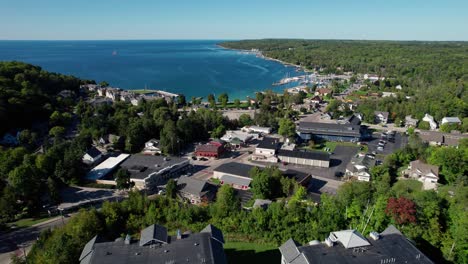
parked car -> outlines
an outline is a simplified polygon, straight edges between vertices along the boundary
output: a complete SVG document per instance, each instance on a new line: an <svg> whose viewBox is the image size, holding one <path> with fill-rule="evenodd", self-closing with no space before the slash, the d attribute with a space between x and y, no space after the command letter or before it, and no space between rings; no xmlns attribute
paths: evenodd
<svg viewBox="0 0 468 264"><path fill-rule="evenodd" d="M384 149L384 147L380 146L376 149L379 151L383 151Z"/></svg>

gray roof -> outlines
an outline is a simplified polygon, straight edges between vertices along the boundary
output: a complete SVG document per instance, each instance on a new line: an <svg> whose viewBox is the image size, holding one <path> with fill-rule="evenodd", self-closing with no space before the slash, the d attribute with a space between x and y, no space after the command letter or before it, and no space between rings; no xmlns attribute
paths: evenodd
<svg viewBox="0 0 468 264"><path fill-rule="evenodd" d="M225 163L221 165L214 169L214 171L229 174L237 175L246 177L250 177L249 175L252 168L256 167L255 166L234 162L228 162L230 163Z"/></svg>
<svg viewBox="0 0 468 264"><path fill-rule="evenodd" d="M338 234L347 245L357 245L357 247L351 247L347 248L341 244L337 244L331 247L323 243L312 245L299 246L289 241L284 244L279 248L288 263L306 264L310 263L319 264L337 263L364 264L387 263L416 263L420 264L425 263L434 263L422 253L394 227L390 226L382 233L377 241L370 238L367 240L361 236L347 230L346 234ZM343 231L333 232L334 233L345 232Z"/></svg>
<svg viewBox="0 0 468 264"><path fill-rule="evenodd" d="M155 243L168 243L168 240L167 229L163 226L153 224L153 225L150 226L142 230L140 238L139 245L142 246Z"/></svg>
<svg viewBox="0 0 468 264"><path fill-rule="evenodd" d="M381 114L383 117L387 119L389 115L389 112L379 111L374 111L374 114L377 115Z"/></svg>
<svg viewBox="0 0 468 264"><path fill-rule="evenodd" d="M207 190L208 188L208 183L205 181L196 179L191 177L188 177L184 176L186 177L181 177L177 180L177 184L179 191L180 191L202 197L203 195Z"/></svg>
<svg viewBox="0 0 468 264"><path fill-rule="evenodd" d="M87 154L93 158L95 158L103 153L101 153L101 150L100 152L97 148L93 147L90 147L92 148L88 149L88 151L86 151Z"/></svg>
<svg viewBox="0 0 468 264"><path fill-rule="evenodd" d="M352 248L369 246L370 244L367 239L362 236L358 231L354 230L343 230L341 231L331 232L330 235L330 239L331 237L333 242L340 242L346 249Z"/></svg>
<svg viewBox="0 0 468 264"><path fill-rule="evenodd" d="M188 160L183 158L173 157L156 156L148 155L136 154L132 155L121 164L121 167L126 169L131 173L131 178L138 179L143 179L147 178L150 174L157 173L161 171Z"/></svg>
<svg viewBox="0 0 468 264"><path fill-rule="evenodd" d="M283 176L290 178L294 178L298 183L301 183L309 177L311 177L311 174L309 173L305 173L300 171L289 169L287 169L287 170L283 172Z"/></svg>
<svg viewBox="0 0 468 264"><path fill-rule="evenodd" d="M216 226L209 224L201 231L199 232L204 233L210 233L213 238L220 242L224 244L225 243L223 235L221 230L216 227Z"/></svg>
<svg viewBox="0 0 468 264"><path fill-rule="evenodd" d="M91 240L87 242L87 243L83 249L81 254L79 258L79 260L80 262L84 260L94 249L95 241L96 243L97 236L94 236Z"/></svg>
<svg viewBox="0 0 468 264"><path fill-rule="evenodd" d="M257 145L257 148L270 149L276 150L278 148L278 144L279 140L276 138L266 137L265 136L261 142Z"/></svg>
<svg viewBox="0 0 468 264"><path fill-rule="evenodd" d="M329 161L330 159L330 154L325 152L319 151L308 151L290 150L280 149L278 152L278 156L292 157L312 160L316 160Z"/></svg>
<svg viewBox="0 0 468 264"><path fill-rule="evenodd" d="M249 186L252 180L251 178L239 177L234 176L230 175L223 174L220 178L220 179L223 183L224 184L233 184L243 186Z"/></svg>
<svg viewBox="0 0 468 264"><path fill-rule="evenodd" d="M123 240L101 243L95 243L92 251L85 259L87 264L122 264L126 263L139 264L144 264L193 263L218 264L223 264L227 263L223 247L223 243L218 240L222 240L222 232L214 226L210 226L204 229L208 231L194 234L188 233L184 233L181 240L176 237L170 237L167 244L155 246L141 246L137 243L125 244Z"/></svg>
<svg viewBox="0 0 468 264"><path fill-rule="evenodd" d="M253 208L265 208L272 203L272 201L267 199L255 199L253 206Z"/></svg>
<svg viewBox="0 0 468 264"><path fill-rule="evenodd" d="M325 123L311 122L301 121L297 130L302 133L308 133L321 135L340 136L345 136L360 137L361 133L361 129L360 125L347 124Z"/></svg>
<svg viewBox="0 0 468 264"><path fill-rule="evenodd" d="M286 260L286 261L290 263L291 262L295 259L300 256L301 252L298 249L299 244L295 241L292 239L288 239L284 244L279 247L279 249L282 255Z"/></svg>

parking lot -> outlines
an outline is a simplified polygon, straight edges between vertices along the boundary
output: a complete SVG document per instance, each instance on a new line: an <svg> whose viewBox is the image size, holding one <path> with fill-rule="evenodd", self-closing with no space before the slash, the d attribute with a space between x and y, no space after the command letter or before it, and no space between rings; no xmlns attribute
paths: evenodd
<svg viewBox="0 0 468 264"><path fill-rule="evenodd" d="M405 135L401 133L396 133L394 138L394 142L392 142L387 139L386 140L385 139L386 143L383 149L384 150L378 150L378 146L380 139L381 141L382 133L380 132L375 132L377 133L373 133L372 137L373 138L368 141L367 141L369 152L376 152L377 154L388 155L400 149L405 147L408 141L406 135Z"/></svg>

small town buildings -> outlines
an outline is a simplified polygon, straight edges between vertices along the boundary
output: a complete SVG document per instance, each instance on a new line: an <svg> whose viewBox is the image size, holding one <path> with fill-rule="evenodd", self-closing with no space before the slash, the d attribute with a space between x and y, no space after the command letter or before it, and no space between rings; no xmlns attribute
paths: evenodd
<svg viewBox="0 0 468 264"><path fill-rule="evenodd" d="M275 138L268 137L264 137L262 141L256 146L254 155L252 155L252 160L270 162L276 163L278 160L275 155L277 150L279 146L279 139Z"/></svg>
<svg viewBox="0 0 468 264"><path fill-rule="evenodd" d="M322 99L321 97L317 95L318 96L315 96L308 100L310 100L310 103L317 105L321 104L323 100ZM305 101L308 99L303 100Z"/></svg>
<svg viewBox="0 0 468 264"><path fill-rule="evenodd" d="M392 92L382 92L382 98L388 97L392 97L396 98L397 96L397 94Z"/></svg>
<svg viewBox="0 0 468 264"><path fill-rule="evenodd" d="M441 125L448 124L454 124L461 125L462 122L461 121L458 117L444 117L441 122Z"/></svg>
<svg viewBox="0 0 468 264"><path fill-rule="evenodd" d="M401 85L397 85L395 88L395 89L400 90L402 90L403 89Z"/></svg>
<svg viewBox="0 0 468 264"><path fill-rule="evenodd" d="M325 152L317 151L308 151L290 150L280 149L277 156L280 162L301 165L305 165L319 167L328 168L330 165L330 154Z"/></svg>
<svg viewBox="0 0 468 264"><path fill-rule="evenodd" d="M328 88L319 88L317 89L316 90L314 94L315 96L319 96L323 97L328 95L330 94L331 96L332 90Z"/></svg>
<svg viewBox="0 0 468 264"><path fill-rule="evenodd" d="M406 128L413 127L417 127L418 121L419 120L411 117L413 116L409 115L405 117L405 126Z"/></svg>
<svg viewBox="0 0 468 264"><path fill-rule="evenodd" d="M457 147L458 146L461 139L468 138L468 134L463 134L459 132L452 131L451 133L445 133L433 131L419 131L418 134L422 141L427 143L431 145L434 145L441 146L441 145Z"/></svg>
<svg viewBox="0 0 468 264"><path fill-rule="evenodd" d="M213 178L219 179L222 185L227 184L231 186L236 189L245 190L250 189L250 184L253 178L250 176L250 172L255 166L234 162L228 162L230 163L225 163L219 166L213 170Z"/></svg>
<svg viewBox="0 0 468 264"><path fill-rule="evenodd" d="M354 156L348 164L345 170L345 176L354 178L358 180L359 181L364 181L369 182L371 177L369 170L375 165L375 160L366 155L362 154L356 154L358 155Z"/></svg>
<svg viewBox="0 0 468 264"><path fill-rule="evenodd" d="M439 168L436 166L427 164L419 160L414 160L416 161L411 161L407 169L403 171L403 176L409 178L415 179L423 183L423 190L437 189L437 184L439 177Z"/></svg>
<svg viewBox="0 0 468 264"><path fill-rule="evenodd" d="M389 114L388 112L376 111L374 111L375 118L375 122L378 123L383 124L387 124L388 120Z"/></svg>
<svg viewBox="0 0 468 264"><path fill-rule="evenodd" d="M247 143L255 137L257 139L258 135L241 131L242 130L227 130L225 134L221 139L222 140L229 143L233 146L237 146L237 147L245 145Z"/></svg>
<svg viewBox="0 0 468 264"><path fill-rule="evenodd" d="M434 118L430 115L426 113L422 120L428 122L430 126L430 130L436 130L438 126L437 124L434 120Z"/></svg>
<svg viewBox="0 0 468 264"><path fill-rule="evenodd" d="M82 161L86 164L90 165L95 163L99 161L102 157L102 152L96 148L94 147L92 147L86 151L82 158Z"/></svg>
<svg viewBox="0 0 468 264"><path fill-rule="evenodd" d="M193 263L226 264L227 262L223 247L224 241L222 231L212 225L208 225L199 233L186 232L182 234L178 229L176 236L170 236L167 229L163 226L157 225L151 225L141 231L139 241L134 241L129 234L123 239L116 239L115 241L105 242L98 236L93 237L84 247L78 261L82 264L100 264L107 263L120 264L135 263L144 264Z"/></svg>
<svg viewBox="0 0 468 264"><path fill-rule="evenodd" d="M86 179L92 181L100 180L107 176L108 174L116 169L118 165L128 158L131 155L127 154L121 154L116 157L110 157L105 160L99 164L86 174Z"/></svg>
<svg viewBox="0 0 468 264"><path fill-rule="evenodd" d="M135 183L135 187L139 189L145 189L151 191L155 191L160 186L166 184L167 180L178 177L184 173L189 167L189 163L188 159L173 157L157 156L137 154L131 156L121 164L121 168L126 169L130 174L130 179Z"/></svg>
<svg viewBox="0 0 468 264"><path fill-rule="evenodd" d="M313 139L333 141L337 141L356 142L360 141L364 136L364 130L360 125L348 124L326 123L316 122L300 121L297 131L302 140L307 141Z"/></svg>
<svg viewBox="0 0 468 264"><path fill-rule="evenodd" d="M195 155L201 157L211 157L218 158L223 154L225 149L223 144L219 144L216 142L209 142L211 143L201 145L197 145L195 149Z"/></svg>
<svg viewBox="0 0 468 264"><path fill-rule="evenodd" d="M364 237L361 233L356 230L346 230L331 232L324 242L314 240L305 245L301 245L292 239L290 239L280 246L281 260L281 264L307 264L311 263L318 264L344 263L353 264L390 263L405 263L432 264L433 262L413 245L398 229L391 225L385 229L382 233L371 232L368 238Z"/></svg>
<svg viewBox="0 0 468 264"><path fill-rule="evenodd" d="M193 204L197 204L206 203L212 200L214 196L216 191L216 187L214 185L210 184L206 181L196 179L192 177L182 176L177 181L177 191L179 195L189 201Z"/></svg>
<svg viewBox="0 0 468 264"><path fill-rule="evenodd" d="M143 153L148 154L160 154L162 153L160 147L160 142L156 139L150 139L149 141L145 142L145 147L143 151Z"/></svg>

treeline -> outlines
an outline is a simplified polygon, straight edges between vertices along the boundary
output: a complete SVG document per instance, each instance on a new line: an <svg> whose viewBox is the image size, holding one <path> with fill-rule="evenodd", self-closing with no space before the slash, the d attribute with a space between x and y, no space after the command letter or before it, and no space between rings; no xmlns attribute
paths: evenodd
<svg viewBox="0 0 468 264"><path fill-rule="evenodd" d="M395 119L402 120L407 114L420 119L426 113L432 114L439 122L444 116L457 116L462 119L468 116L468 95L466 86L468 79L468 42L415 42L381 41L320 40L251 40L220 43L224 47L236 49L250 49L255 48L261 50L265 56L291 63L324 73L341 73L350 71L356 74L374 73L387 79L373 83L369 83L369 91L391 91L396 92L395 87L400 84L403 89L400 96L396 98L370 99L363 102L359 110L369 112L370 109L390 112ZM404 96L412 96L408 101Z"/></svg>

